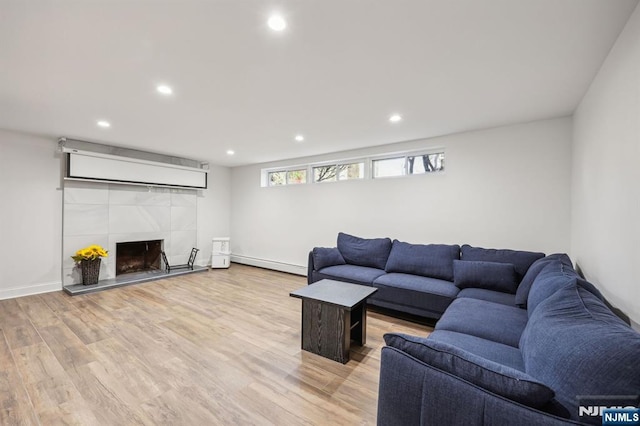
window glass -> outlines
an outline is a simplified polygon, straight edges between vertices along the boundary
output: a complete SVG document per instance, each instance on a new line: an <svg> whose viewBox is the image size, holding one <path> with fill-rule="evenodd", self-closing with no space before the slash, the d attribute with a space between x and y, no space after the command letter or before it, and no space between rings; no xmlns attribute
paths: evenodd
<svg viewBox="0 0 640 426"><path fill-rule="evenodd" d="M314 182L327 182L336 181L336 177L337 167L336 165L328 165L326 166L319 166L313 168Z"/></svg>
<svg viewBox="0 0 640 426"><path fill-rule="evenodd" d="M431 172L444 170L444 153L437 153L433 154L429 154L414 156L407 156L407 174L422 174Z"/></svg>
<svg viewBox="0 0 640 426"><path fill-rule="evenodd" d="M285 185L286 183L286 172L284 171L276 171L272 172L268 172L268 185L270 186L274 186Z"/></svg>
<svg viewBox="0 0 640 426"><path fill-rule="evenodd" d="M301 169L299 170L291 170L287 172L287 184L302 184L306 183L306 179L307 171L306 169Z"/></svg>
<svg viewBox="0 0 640 426"><path fill-rule="evenodd" d="M354 163L346 164L338 166L339 169L338 174L338 180L363 179L364 177L364 162L360 162L358 163Z"/></svg>
<svg viewBox="0 0 640 426"><path fill-rule="evenodd" d="M373 161L373 177L375 178L384 177L401 176L405 174L405 157L398 157L396 158L382 159Z"/></svg>
<svg viewBox="0 0 640 426"><path fill-rule="evenodd" d="M436 154L431 154L433 155L429 156L433 158L432 164L433 163L435 167L435 171L443 171L445 167L445 157L444 153L438 153Z"/></svg>

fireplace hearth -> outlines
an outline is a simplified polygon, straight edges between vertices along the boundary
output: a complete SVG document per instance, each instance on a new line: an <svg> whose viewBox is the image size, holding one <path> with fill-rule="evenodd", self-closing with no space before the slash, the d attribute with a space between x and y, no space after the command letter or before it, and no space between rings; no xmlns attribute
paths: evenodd
<svg viewBox="0 0 640 426"><path fill-rule="evenodd" d="M140 241L116 243L116 265L115 270L116 276L123 274L148 271L159 270L161 266L161 262L162 240L151 240L147 241Z"/></svg>

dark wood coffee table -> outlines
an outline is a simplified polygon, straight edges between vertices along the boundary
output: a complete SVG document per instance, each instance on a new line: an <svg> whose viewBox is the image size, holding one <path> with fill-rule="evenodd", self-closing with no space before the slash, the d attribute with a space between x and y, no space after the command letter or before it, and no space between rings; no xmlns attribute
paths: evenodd
<svg viewBox="0 0 640 426"><path fill-rule="evenodd" d="M325 279L290 293L290 296L302 299L302 330L301 345L302 349L342 363L349 361L349 353L352 338L358 345L364 345L366 341L366 299L376 292L376 288Z"/></svg>

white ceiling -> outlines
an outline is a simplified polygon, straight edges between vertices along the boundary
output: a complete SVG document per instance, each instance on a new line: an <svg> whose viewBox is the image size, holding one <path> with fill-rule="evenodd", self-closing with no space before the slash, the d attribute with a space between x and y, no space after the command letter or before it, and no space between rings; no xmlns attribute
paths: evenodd
<svg viewBox="0 0 640 426"><path fill-rule="evenodd" d="M43 134L55 138L63 136L188 157L230 166L320 154L572 114L635 6L638 0L279 0L272 2L261 0L0 0L0 128ZM289 27L281 33L270 31L265 22L274 10L285 15ZM174 96L164 97L154 90L159 82L173 86ZM398 112L405 118L398 124L388 123L389 114ZM105 130L95 125L102 118L113 125ZM299 132L307 138L302 144L293 140ZM230 148L237 153L231 157L225 153Z"/></svg>

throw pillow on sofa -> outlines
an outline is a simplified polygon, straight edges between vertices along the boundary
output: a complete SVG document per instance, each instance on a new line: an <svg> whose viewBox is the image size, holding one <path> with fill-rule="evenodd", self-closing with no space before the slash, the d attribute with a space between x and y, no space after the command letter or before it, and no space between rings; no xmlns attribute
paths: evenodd
<svg viewBox="0 0 640 426"><path fill-rule="evenodd" d="M454 283L459 289L472 288L479 288L507 293L515 293L518 286L517 278L514 266L508 263L474 261L454 260L453 264L454 270Z"/></svg>
<svg viewBox="0 0 640 426"><path fill-rule="evenodd" d="M432 366L504 397L531 407L538 408L545 406L554 397L554 392L542 383L525 373L475 355L458 347L431 339L393 333L384 334L385 343L389 346L394 347Z"/></svg>
<svg viewBox="0 0 640 426"><path fill-rule="evenodd" d="M478 247L473 247L466 244L461 247L461 260L497 262L513 264L518 277L518 282L520 282L533 262L545 256L544 253L524 251L519 251L507 249L490 249Z"/></svg>
<svg viewBox="0 0 640 426"><path fill-rule="evenodd" d="M453 281L453 261L459 258L460 246L456 245L432 244L425 245L402 242L394 239L388 260L386 264L385 271L390 273L394 272L410 274Z"/></svg>
<svg viewBox="0 0 640 426"><path fill-rule="evenodd" d="M313 259L313 263L315 270L319 270L329 266L342 265L346 264L345 260L340 252L337 248L333 248L315 247L312 252Z"/></svg>
<svg viewBox="0 0 640 426"><path fill-rule="evenodd" d="M346 263L359 266L370 267L384 270L391 250L392 244L391 240L388 238L365 239L340 232L337 239L337 247L346 262Z"/></svg>

